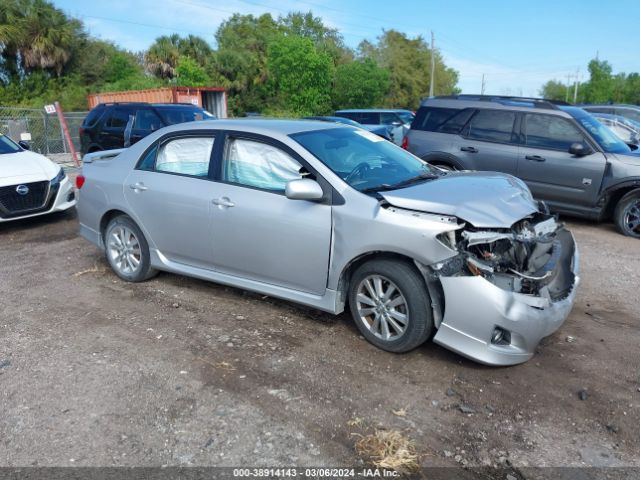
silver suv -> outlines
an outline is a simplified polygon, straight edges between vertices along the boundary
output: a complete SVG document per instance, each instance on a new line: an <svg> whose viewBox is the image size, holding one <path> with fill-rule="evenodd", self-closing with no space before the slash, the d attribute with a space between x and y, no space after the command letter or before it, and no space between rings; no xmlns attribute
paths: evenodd
<svg viewBox="0 0 640 480"><path fill-rule="evenodd" d="M109 266L125 281L143 281L162 269L290 300L336 314L348 307L362 335L379 348L399 353L411 350L432 337L435 342L483 363L502 365L521 363L532 357L539 340L555 331L568 316L576 295L578 260L573 235L542 210L523 183L510 175L473 172L444 173L380 137L362 129L325 122L261 120L214 121L169 126L150 135L126 150L88 154L78 178L80 232L84 237L104 249Z"/></svg>
<svg viewBox="0 0 640 480"><path fill-rule="evenodd" d="M508 173L525 181L535 197L546 202L553 211L600 221L612 218L621 233L640 239L640 154L622 141L610 130L581 108L554 104L547 101L522 98L460 95L456 96L430 98L423 102L417 113L407 137L409 151L432 164L448 170L481 170Z"/></svg>

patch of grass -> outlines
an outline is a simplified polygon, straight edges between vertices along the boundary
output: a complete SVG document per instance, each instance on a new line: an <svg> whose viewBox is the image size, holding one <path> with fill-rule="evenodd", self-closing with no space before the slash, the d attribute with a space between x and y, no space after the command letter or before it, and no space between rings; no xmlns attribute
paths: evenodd
<svg viewBox="0 0 640 480"><path fill-rule="evenodd" d="M419 467L418 458L414 442L396 430L376 430L375 432L364 436L358 435L360 438L356 443L355 447L359 455L367 457L372 464L379 468L394 470L409 473L417 471Z"/></svg>

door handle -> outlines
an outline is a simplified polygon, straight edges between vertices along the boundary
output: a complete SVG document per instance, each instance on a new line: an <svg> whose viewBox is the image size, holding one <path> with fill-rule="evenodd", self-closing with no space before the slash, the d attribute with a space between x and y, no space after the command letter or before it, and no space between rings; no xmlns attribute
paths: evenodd
<svg viewBox="0 0 640 480"><path fill-rule="evenodd" d="M213 199L212 202L213 204L221 207L225 207L229 208L230 207L234 207L235 205L229 198L225 197L220 197L222 198Z"/></svg>
<svg viewBox="0 0 640 480"><path fill-rule="evenodd" d="M135 191L144 191L148 190L148 187L143 184L145 183L138 182L137 183L129 185L130 188Z"/></svg>
<svg viewBox="0 0 640 480"><path fill-rule="evenodd" d="M547 160L543 157L538 155L529 155L525 156L525 159L538 162L544 162Z"/></svg>
<svg viewBox="0 0 640 480"><path fill-rule="evenodd" d="M461 147L460 150L465 152L476 153L478 152L478 149L474 147L470 146L466 146L468 147Z"/></svg>

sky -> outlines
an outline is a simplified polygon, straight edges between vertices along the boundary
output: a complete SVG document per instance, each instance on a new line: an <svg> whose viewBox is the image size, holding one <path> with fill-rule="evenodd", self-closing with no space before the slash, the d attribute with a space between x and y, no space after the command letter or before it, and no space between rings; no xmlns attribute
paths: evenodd
<svg viewBox="0 0 640 480"><path fill-rule="evenodd" d="M386 29L396 29L412 37L420 35L429 41L433 30L436 47L443 56L446 64L459 72L459 85L463 93L480 93L484 73L486 94L539 96L540 87L550 78L572 83L577 74L582 82L588 79L587 63L597 56L612 63L614 73L640 71L640 29L637 24L640 13L640 0L478 0L451 0L438 2L430 0L379 1L369 0L224 0L107 0L88 2L84 0L53 0L54 4L69 14L81 19L91 34L133 51L145 50L159 35L173 33L199 35L215 46L214 34L220 23L235 13L260 15L269 12L275 17L294 11L310 11L342 34L347 45L354 48L364 39L373 40Z"/></svg>

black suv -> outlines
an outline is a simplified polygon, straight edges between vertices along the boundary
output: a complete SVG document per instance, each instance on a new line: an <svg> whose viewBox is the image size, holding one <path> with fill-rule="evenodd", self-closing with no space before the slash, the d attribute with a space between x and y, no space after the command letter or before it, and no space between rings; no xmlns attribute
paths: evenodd
<svg viewBox="0 0 640 480"><path fill-rule="evenodd" d="M410 152L430 163L447 170L484 170L508 173L522 179L529 187L535 197L546 202L553 211L600 220L612 218L621 232L640 239L640 155L585 110L574 106L560 105L544 100L512 97L459 95L455 96L430 98L422 102L407 136L407 147Z"/></svg>
<svg viewBox="0 0 640 480"><path fill-rule="evenodd" d="M191 104L160 104L138 103L109 103L98 105L89 112L79 130L82 154L103 150L117 149L130 146L157 129L170 125L192 121L215 119L213 115L199 107Z"/></svg>

